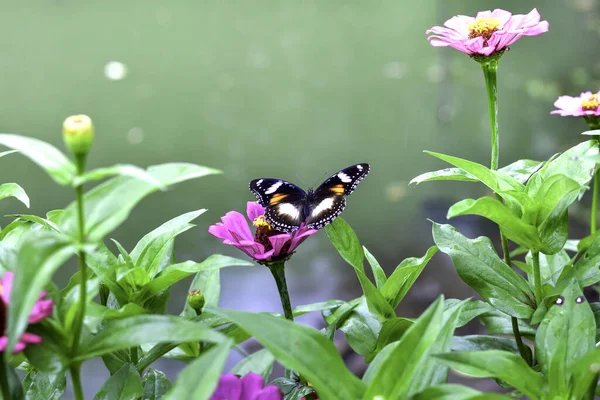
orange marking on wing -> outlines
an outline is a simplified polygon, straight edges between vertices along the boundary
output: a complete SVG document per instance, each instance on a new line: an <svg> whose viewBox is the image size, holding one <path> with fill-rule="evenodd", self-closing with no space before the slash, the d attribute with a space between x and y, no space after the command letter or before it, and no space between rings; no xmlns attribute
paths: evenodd
<svg viewBox="0 0 600 400"><path fill-rule="evenodd" d="M345 191L344 185L340 184L334 186L329 189L330 191L337 195L342 195L346 192Z"/></svg>
<svg viewBox="0 0 600 400"><path fill-rule="evenodd" d="M276 194L270 199L269 203L270 205L274 205L278 204L283 201L287 196L288 198L288 194L278 193L280 194Z"/></svg>

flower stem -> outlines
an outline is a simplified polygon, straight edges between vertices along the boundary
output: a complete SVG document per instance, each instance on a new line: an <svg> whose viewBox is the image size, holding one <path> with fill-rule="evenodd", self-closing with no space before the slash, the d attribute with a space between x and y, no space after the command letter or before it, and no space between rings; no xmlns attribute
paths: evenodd
<svg viewBox="0 0 600 400"><path fill-rule="evenodd" d="M593 195L591 208L590 227L590 234L594 234L597 229L597 220L598 198L598 194L600 182L600 169L597 169L594 175L593 184Z"/></svg>
<svg viewBox="0 0 600 400"><path fill-rule="evenodd" d="M85 253L82 247L85 243L85 229L83 195L83 185L81 184L75 188L75 199L77 207L78 223L78 242L80 249L78 254L79 262L80 282L79 305L79 310L73 325L73 340L71 350L71 357L76 357L78 353L78 349L86 311L87 299L87 268L85 258ZM70 369L75 397L78 400L84 399L81 386L80 373L80 363L75 363L71 365ZM77 167L77 176L84 174L86 159L86 154L79 154L75 156Z"/></svg>
<svg viewBox="0 0 600 400"><path fill-rule="evenodd" d="M5 357L4 352L0 352L0 388L3 399L10 399L10 389L8 381L8 373L7 362Z"/></svg>
<svg viewBox="0 0 600 400"><path fill-rule="evenodd" d="M541 284L541 277L539 259L539 251L532 251L533 266L534 282L534 288L536 301L536 305L538 308L543 299L542 289Z"/></svg>
<svg viewBox="0 0 600 400"><path fill-rule="evenodd" d="M525 361L529 363L526 352L524 343L523 343L519 329L518 323L518 319L515 317L511 317L513 333L515 337L516 342L519 352L521 356Z"/></svg>
<svg viewBox="0 0 600 400"><path fill-rule="evenodd" d="M498 122L497 117L498 113L497 92L497 82L496 78L498 65L498 60L491 61L481 64L485 79L488 102L488 107L490 124L491 142L491 170L498 170L499 158L499 141Z"/></svg>
<svg viewBox="0 0 600 400"><path fill-rule="evenodd" d="M83 400L84 398L81 381L80 374L80 363L76 363L71 365L70 370L74 395L76 400Z"/></svg>
<svg viewBox="0 0 600 400"><path fill-rule="evenodd" d="M279 261L277 262L269 263L268 266L276 282L285 316L286 319L293 321L293 315L288 291L287 286L285 275L285 261Z"/></svg>

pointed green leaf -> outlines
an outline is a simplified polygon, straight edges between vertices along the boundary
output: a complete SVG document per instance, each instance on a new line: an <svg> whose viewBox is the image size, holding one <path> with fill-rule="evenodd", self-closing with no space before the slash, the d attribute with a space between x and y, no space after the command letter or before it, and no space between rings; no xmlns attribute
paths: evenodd
<svg viewBox="0 0 600 400"><path fill-rule="evenodd" d="M479 180L467 172L459 168L445 168L445 169L424 173L412 179L408 184L413 184L417 185L424 182L435 181L459 181L478 182Z"/></svg>
<svg viewBox="0 0 600 400"><path fill-rule="evenodd" d="M61 152L51 145L38 139L12 134L0 134L0 144L18 151L45 170L53 180L62 185L69 185L74 178L76 171L75 165Z"/></svg>
<svg viewBox="0 0 600 400"><path fill-rule="evenodd" d="M526 280L501 260L496 253L490 240L485 237L480 237L474 240L469 239L460 234L451 225L441 225L433 223L433 234L434 240L440 250L450 256L460 277L464 281L476 291L489 303L499 310L518 318L530 318L534 310L532 306L534 297L530 287Z"/></svg>
<svg viewBox="0 0 600 400"><path fill-rule="evenodd" d="M58 400L63 398L66 385L66 374L64 370L56 374L52 373L44 373L31 369L27 374L23 382L23 387L25 394L25 399L32 400Z"/></svg>
<svg viewBox="0 0 600 400"><path fill-rule="evenodd" d="M534 173L541 168L542 164L541 162L527 159L522 159L524 160L519 160L499 169L499 171L505 174L510 176L515 179L522 184L525 184L530 177Z"/></svg>
<svg viewBox="0 0 600 400"><path fill-rule="evenodd" d="M15 183L8 183L0 185L0 200L9 197L14 197L22 203L29 209L30 204L30 200L26 193L22 187Z"/></svg>
<svg viewBox="0 0 600 400"><path fill-rule="evenodd" d="M95 187L84 195L85 205L84 209L86 226L85 230L90 241L98 241L125 221L132 209L145 197L159 188L145 181L130 177L121 176L109 180ZM220 173L216 170L192 164L182 163L171 163L149 167L147 172L160 182L163 186L167 186L208 175ZM61 230L74 236L77 231L77 206L73 203L65 209L59 224Z"/></svg>
<svg viewBox="0 0 600 400"><path fill-rule="evenodd" d="M367 248L363 246L363 250L366 258L369 263L374 276L377 288L381 289L386 282L387 278L385 272L382 268L379 263L373 255L369 252Z"/></svg>
<svg viewBox="0 0 600 400"><path fill-rule="evenodd" d="M8 310L8 340L7 351L11 351L24 331L31 311L38 299L43 288L50 280L55 271L75 253L75 246L63 237L53 232L32 232L22 243L18 251L14 270L16 271L11 291L21 295L11 297L11 304Z"/></svg>
<svg viewBox="0 0 600 400"><path fill-rule="evenodd" d="M36 223L41 225L49 229L51 229L57 232L60 232L58 226L51 221L47 219L42 218L38 216L33 215L19 214L10 214L5 216L10 217L15 217L23 221L27 221Z"/></svg>
<svg viewBox="0 0 600 400"><path fill-rule="evenodd" d="M94 400L130 400L139 398L143 392L140 375L133 364L126 364L106 381L94 398Z"/></svg>
<svg viewBox="0 0 600 400"><path fill-rule="evenodd" d="M412 400L428 400L432 399L441 400L505 400L512 398L511 397L499 394L491 393L483 393L463 385L453 384L440 384L442 385L433 386L428 388L414 396Z"/></svg>
<svg viewBox="0 0 600 400"><path fill-rule="evenodd" d="M213 342L221 342L227 339L219 333L210 329L204 324L183 319L178 317L166 315L137 315L131 317L115 320L105 325L104 329L87 343L81 346L80 354L75 359L83 360L112 352L121 349L129 348L138 345L153 343L168 342L179 343L203 340Z"/></svg>
<svg viewBox="0 0 600 400"><path fill-rule="evenodd" d="M347 369L336 348L328 339L319 332L309 327L297 324L290 321L268 315L227 310L218 310L214 312L230 319L252 335L275 356L278 361L288 368L296 371L303 377L312 383L320 398L324 400L333 399L361 399L365 389L364 384Z"/></svg>
<svg viewBox="0 0 600 400"><path fill-rule="evenodd" d="M544 169L544 178L557 174L562 174L574 180L582 186L586 185L592 178L595 167L595 162L591 160L587 160L584 158L598 154L598 142L595 140L590 140L579 144L569 149L550 162Z"/></svg>
<svg viewBox="0 0 600 400"><path fill-rule="evenodd" d="M531 399L540 399L543 394L544 381L541 375L532 370L519 355L508 352L496 350L488 350L486 351L478 351L472 352L468 351L439 354L432 356L438 359L443 363L460 372L474 377L485 378L497 378L502 380L521 391Z"/></svg>
<svg viewBox="0 0 600 400"><path fill-rule="evenodd" d="M365 395L366 399L383 398L406 398L413 380L420 364L426 356L439 334L441 328L443 313L443 295L424 312L406 332L392 351L386 354L382 352L375 359L380 358L377 369L369 375L370 379Z"/></svg>
<svg viewBox="0 0 600 400"><path fill-rule="evenodd" d="M573 279L553 306L549 310L538 328L535 342L536 356L544 373L548 377L551 393L555 396L569 396L569 382L573 367L589 352L595 348L595 340L596 328L594 316L591 308L585 299L577 281Z"/></svg>
<svg viewBox="0 0 600 400"><path fill-rule="evenodd" d="M166 399L173 400L187 399L208 400L216 388L225 362L229 353L230 344L226 342L208 350L198 358L187 366L179 375L171 391L167 394Z"/></svg>
<svg viewBox="0 0 600 400"><path fill-rule="evenodd" d="M142 400L160 400L164 398L173 385L164 373L153 368L148 368L144 375L142 382L143 387L143 391Z"/></svg>
<svg viewBox="0 0 600 400"><path fill-rule="evenodd" d="M392 307L396 308L412 286L425 267L438 250L437 246L433 246L429 248L424 256L420 258L411 257L404 260L400 264L387 280L381 289L381 293Z"/></svg>
<svg viewBox="0 0 600 400"><path fill-rule="evenodd" d="M262 375L265 380L266 381L270 375L275 358L271 352L267 349L262 349L246 357L239 362L231 369L230 373L243 376L251 372Z"/></svg>
<svg viewBox="0 0 600 400"><path fill-rule="evenodd" d="M574 265L574 273L577 279L583 287L589 286L600 281L600 236L598 236L589 246L587 250L577 261ZM568 276L570 270L566 268L562 275Z"/></svg>
<svg viewBox="0 0 600 400"><path fill-rule="evenodd" d="M161 187L162 183L143 169L134 165L126 164L117 164L113 166L95 169L87 172L80 176L75 177L72 186L78 186L88 182L98 180L113 176L126 176L145 181L154 186Z"/></svg>

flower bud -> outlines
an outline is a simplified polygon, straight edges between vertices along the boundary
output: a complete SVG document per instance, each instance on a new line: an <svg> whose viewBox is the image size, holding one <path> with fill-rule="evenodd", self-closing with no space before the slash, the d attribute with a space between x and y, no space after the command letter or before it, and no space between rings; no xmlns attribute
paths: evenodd
<svg viewBox="0 0 600 400"><path fill-rule="evenodd" d="M200 290L196 289L195 289L188 293L187 301L190 307L194 309L197 315L200 315L205 304L205 298L203 294Z"/></svg>
<svg viewBox="0 0 600 400"><path fill-rule="evenodd" d="M86 115L75 115L67 118L63 124L63 136L66 147L75 155L80 155L87 154L92 144L94 137L94 130L91 119Z"/></svg>

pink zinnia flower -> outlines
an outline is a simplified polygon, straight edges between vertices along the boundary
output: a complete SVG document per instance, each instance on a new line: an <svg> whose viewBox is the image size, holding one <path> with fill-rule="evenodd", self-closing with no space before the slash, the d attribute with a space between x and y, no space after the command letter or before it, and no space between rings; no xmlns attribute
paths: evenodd
<svg viewBox="0 0 600 400"><path fill-rule="evenodd" d="M574 116L578 117L595 116L600 116L600 92L595 93L589 92L584 92L578 97L560 96L553 105L558 109L551 112L551 114L558 114L562 116Z"/></svg>
<svg viewBox="0 0 600 400"><path fill-rule="evenodd" d="M211 400L282 400L283 396L280 390L277 386L273 385L264 386L263 378L258 374L250 372L241 378L232 374L227 374L221 375L217 388L211 397Z"/></svg>
<svg viewBox="0 0 600 400"><path fill-rule="evenodd" d="M455 16L444 23L445 27L436 26L425 32L429 35L428 39L431 45L437 47L444 47L449 46L470 55L476 55L489 56L496 53L501 53L523 36L536 36L548 31L549 25L547 21L540 22L540 15L536 8L526 15L513 15L507 11L499 9L492 11L480 11L475 18L462 15Z"/></svg>
<svg viewBox="0 0 600 400"><path fill-rule="evenodd" d="M218 238L223 239L223 244L233 245L254 259L262 263L286 259L290 256L299 245L310 236L318 232L314 229L309 229L303 226L291 233L283 233L272 229L264 217L264 208L256 202L247 202L247 216L256 228L256 232L253 235L247 221L243 215L236 211L230 211L220 219L223 221L209 227L208 232Z"/></svg>
<svg viewBox="0 0 600 400"><path fill-rule="evenodd" d="M9 340L5 334L7 314L7 310L10 303L10 298L14 273L9 271L4 274L3 278L0 279L0 335L0 352L4 351ZM50 316L52 313L53 304L52 300L44 300L46 293L42 292L39 299L36 303L30 314L28 321L29 324L35 324ZM25 331L15 346L14 353L21 352L29 344L37 344L42 342L42 337Z"/></svg>

